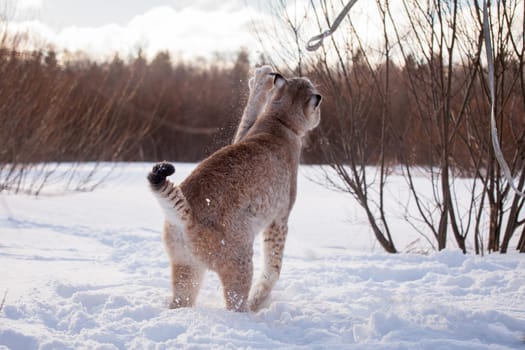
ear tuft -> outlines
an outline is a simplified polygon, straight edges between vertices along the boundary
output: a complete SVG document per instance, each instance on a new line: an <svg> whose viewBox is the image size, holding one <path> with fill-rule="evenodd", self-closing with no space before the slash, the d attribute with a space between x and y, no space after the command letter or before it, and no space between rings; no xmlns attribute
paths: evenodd
<svg viewBox="0 0 525 350"><path fill-rule="evenodd" d="M269 73L274 76L274 86L279 89L285 85L286 84L286 80L281 74L277 73Z"/></svg>
<svg viewBox="0 0 525 350"><path fill-rule="evenodd" d="M313 94L310 98L309 103L312 108L317 108L320 104L322 100L322 96L318 94Z"/></svg>

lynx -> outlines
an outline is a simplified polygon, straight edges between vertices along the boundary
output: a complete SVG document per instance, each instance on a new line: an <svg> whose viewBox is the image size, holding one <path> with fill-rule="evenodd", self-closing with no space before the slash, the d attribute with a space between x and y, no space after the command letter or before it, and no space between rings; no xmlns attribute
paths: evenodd
<svg viewBox="0 0 525 350"><path fill-rule="evenodd" d="M192 173L178 186L166 179L176 171L171 164L165 162L155 165L148 176L150 186L165 214L163 239L171 262L173 295L172 308L194 306L205 269L209 269L217 273L222 284L227 309L237 311L257 311L268 297L280 274L287 229L287 222L296 197L297 175L303 136L319 124L321 96L307 78L285 78L266 66L257 69L249 83L250 95L233 144L219 150L200 163ZM253 246L256 235L263 230L263 245L264 263L262 273L257 283L251 289L253 270Z"/></svg>

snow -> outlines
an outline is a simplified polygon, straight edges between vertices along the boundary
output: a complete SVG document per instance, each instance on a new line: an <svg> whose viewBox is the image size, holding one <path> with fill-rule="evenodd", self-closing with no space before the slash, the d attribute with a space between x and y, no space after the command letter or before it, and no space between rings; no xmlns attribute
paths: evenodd
<svg viewBox="0 0 525 350"><path fill-rule="evenodd" d="M214 273L207 274L195 308L168 310L171 293L168 260L161 241L162 214L147 187L145 178L151 164L123 164L115 169L107 181L94 192L34 197L23 195L1 195L0 200L0 300L7 290L5 304L0 314L0 348L17 349L378 349L516 349L525 347L525 258L517 253L481 257L463 254L455 248L428 254L385 254L376 244L356 203L347 196L327 190L308 180L312 169L304 166L300 171L298 198L291 219L281 277L268 301L259 313L240 314L224 310L220 282ZM394 234L407 236L402 239L407 243L419 238L402 219L396 223ZM174 180L181 181L194 165L178 164ZM257 241L255 261L258 276L260 255Z"/></svg>

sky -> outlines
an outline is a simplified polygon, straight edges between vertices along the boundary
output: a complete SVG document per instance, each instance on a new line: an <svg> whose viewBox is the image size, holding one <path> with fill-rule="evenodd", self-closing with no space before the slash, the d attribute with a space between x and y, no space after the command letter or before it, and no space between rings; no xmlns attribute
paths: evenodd
<svg viewBox="0 0 525 350"><path fill-rule="evenodd" d="M272 61L276 60L270 56L277 56L294 64L297 51L293 45L295 40L290 30L275 26L276 21L281 23L286 16L297 23L302 49L308 39L326 29L326 22L322 19L321 29L317 24L315 10L320 11L319 1L299 0L98 0L0 0L0 31L2 23L2 11L7 12L9 30L27 33L30 41L25 43L28 49L52 46L59 52L66 50L71 53L82 52L96 59L112 58L117 51L122 58L136 57L139 50L148 58L152 58L160 51L168 51L174 56L185 59L214 57L216 53L235 54L242 48L246 49L254 59L262 53ZM359 42L369 53L372 59L381 62L383 53L383 32L376 1L357 1L345 23L332 37L343 49L349 44L354 46L358 43L349 36L348 18L353 23L360 38ZM401 1L392 1L390 5L405 44L415 43L413 31L408 24ZM328 11L332 22L343 7L344 2L329 2ZM401 57L396 46L393 31L389 26L391 51L400 61ZM326 40L325 48L334 53L332 40ZM254 30L254 22L264 42L262 46ZM465 18L469 19L469 7L464 7ZM468 22L466 27L476 27Z"/></svg>
<svg viewBox="0 0 525 350"><path fill-rule="evenodd" d="M160 51L169 51L172 55L183 58L212 57L217 53L226 54L236 53L242 48L246 49L253 58L258 58L262 52L272 55L276 50L287 60L285 45L295 39L278 40L287 31L275 26L276 18L286 13L300 24L302 45L312 36L321 33L317 25L311 1L304 0L144 0L0 0L0 16L3 2L11 4L9 24L10 30L26 33L31 42L25 44L29 49L53 46L57 51L66 50L71 53L79 52L88 53L91 58L109 59L117 52L121 58L134 57L140 49L149 59ZM379 27L370 24L376 22L370 18L378 12L373 2L361 1L353 8L355 24L364 30L365 37L371 40L380 35ZM331 9L334 17L342 9L342 5L336 3ZM259 37L254 30L254 22L258 29ZM268 41L261 45L260 37ZM292 47L291 58L296 51Z"/></svg>
<svg viewBox="0 0 525 350"><path fill-rule="evenodd" d="M35 45L51 45L73 52L82 51L96 57L111 57L117 50L121 56L134 55L140 49L149 57L162 50L166 50L184 57L208 57L216 52L236 52L243 47L254 53L260 50L258 40L251 29L253 21L263 20L267 15L256 6L256 0L233 0L223 1L201 0L15 0L10 5L10 28L29 33Z"/></svg>

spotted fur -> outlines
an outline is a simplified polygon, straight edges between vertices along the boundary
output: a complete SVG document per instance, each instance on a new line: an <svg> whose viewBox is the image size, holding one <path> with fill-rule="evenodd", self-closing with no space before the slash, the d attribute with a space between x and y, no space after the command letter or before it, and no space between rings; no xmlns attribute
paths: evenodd
<svg viewBox="0 0 525 350"><path fill-rule="evenodd" d="M254 77L250 82L250 97L233 144L222 148L200 163L192 173L178 186L165 178L173 173L171 163L156 164L148 176L150 186L165 214L164 241L172 266L173 307L181 307L194 305L205 269L210 269L217 272L223 286L224 298L228 309L237 311L258 310L268 297L280 274L287 231L287 221L296 197L297 173L303 135L318 125L320 117L319 106L321 97L307 78L286 79L278 74L271 74L269 66L257 69ZM253 245L255 236L263 230L264 268L258 280L251 288L253 271Z"/></svg>

